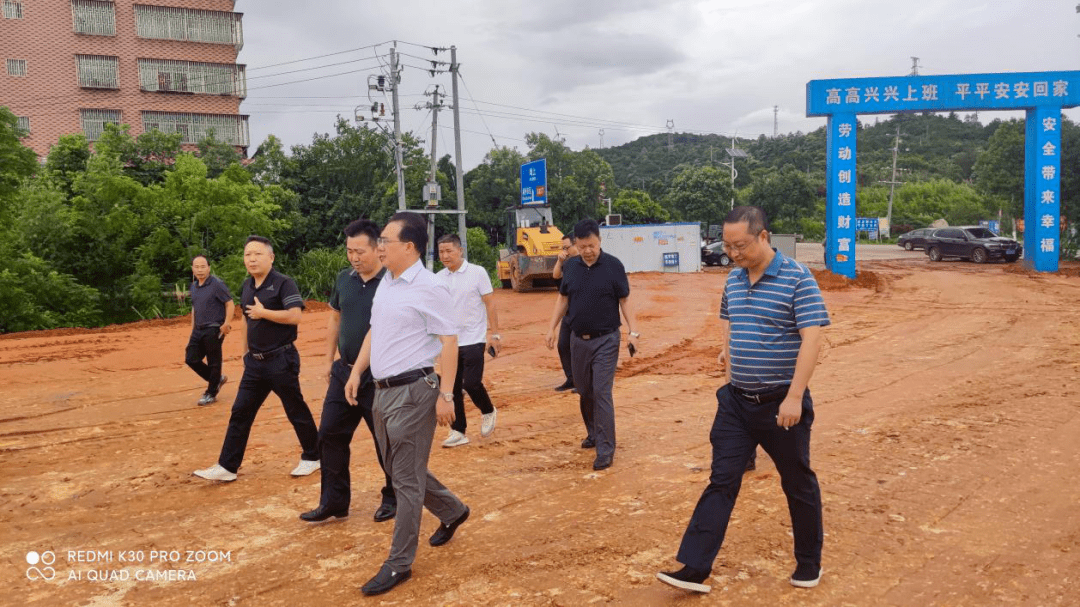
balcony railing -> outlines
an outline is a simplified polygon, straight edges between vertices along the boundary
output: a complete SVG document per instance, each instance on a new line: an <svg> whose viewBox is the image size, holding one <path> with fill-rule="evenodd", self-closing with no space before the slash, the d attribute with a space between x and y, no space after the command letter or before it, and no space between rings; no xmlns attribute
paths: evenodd
<svg viewBox="0 0 1080 607"><path fill-rule="evenodd" d="M80 109L80 117L83 131L87 139L91 141L95 141L99 139L104 130L106 124L120 124L121 120L121 110L99 109Z"/></svg>
<svg viewBox="0 0 1080 607"><path fill-rule="evenodd" d="M148 132L155 129L163 133L181 133L183 137L181 142L187 144L196 144L207 137L212 129L216 140L236 146L248 147L249 143L248 117L244 115L177 113L150 111L142 111L143 130Z"/></svg>
<svg viewBox="0 0 1080 607"><path fill-rule="evenodd" d="M243 45L241 13L145 5L134 5L136 21L137 35L142 38L161 39L210 43L233 44L239 52Z"/></svg>
<svg viewBox="0 0 1080 607"><path fill-rule="evenodd" d="M85 88L118 89L118 57L89 55L76 55L77 70L79 86Z"/></svg>
<svg viewBox="0 0 1080 607"><path fill-rule="evenodd" d="M22 137L29 136L31 132L30 117L28 116L18 116L17 119L17 128L20 132Z"/></svg>
<svg viewBox="0 0 1080 607"><path fill-rule="evenodd" d="M112 1L86 0L71 0L74 32L82 34L108 36L115 36L115 7Z"/></svg>
<svg viewBox="0 0 1080 607"><path fill-rule="evenodd" d="M8 75L13 76L27 76L27 60L21 59L6 59L6 70Z"/></svg>
<svg viewBox="0 0 1080 607"><path fill-rule="evenodd" d="M242 98L246 97L246 71L244 65L193 62L157 59L138 59L140 86L143 91L222 95L228 95Z"/></svg>

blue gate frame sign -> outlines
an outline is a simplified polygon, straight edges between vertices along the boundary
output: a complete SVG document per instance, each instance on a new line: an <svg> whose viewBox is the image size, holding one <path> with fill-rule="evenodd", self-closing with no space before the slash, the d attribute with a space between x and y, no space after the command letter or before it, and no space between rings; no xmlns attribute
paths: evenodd
<svg viewBox="0 0 1080 607"><path fill-rule="evenodd" d="M547 204L546 159L541 159L521 165L520 173L521 205L542 205Z"/></svg>
<svg viewBox="0 0 1080 607"><path fill-rule="evenodd" d="M856 230L856 155L857 115L922 111L1026 110L1024 233L1024 264L1038 271L1057 271L1060 242L1060 205L1061 109L1080 106L1080 71L1060 71L929 76L910 76L817 80L807 83L807 116L827 116L827 150L826 265L833 272L854 278L856 272L854 249Z"/></svg>

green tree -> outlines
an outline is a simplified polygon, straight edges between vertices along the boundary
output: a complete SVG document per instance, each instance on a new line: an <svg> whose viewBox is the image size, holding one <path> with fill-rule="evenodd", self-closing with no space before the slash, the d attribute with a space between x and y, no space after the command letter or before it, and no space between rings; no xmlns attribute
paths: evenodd
<svg viewBox="0 0 1080 607"><path fill-rule="evenodd" d="M665 223L671 221L671 214L658 203L654 201L648 193L642 190L622 189L612 203L612 212L621 215L623 223L632 224L644 224Z"/></svg>
<svg viewBox="0 0 1080 607"><path fill-rule="evenodd" d="M181 151L182 133L164 134L157 130L142 133L137 138L129 135L130 125L106 124L101 136L94 144L95 153L118 158L125 174L145 186L163 181L167 172L171 170L175 158Z"/></svg>
<svg viewBox="0 0 1080 607"><path fill-rule="evenodd" d="M816 190L802 173L789 164L778 171L773 170L758 172L755 176L747 202L764 210L770 221L773 231L779 233L793 233L801 227L800 220L813 215L817 196Z"/></svg>
<svg viewBox="0 0 1080 607"><path fill-rule="evenodd" d="M63 191L69 197L72 193L72 184L76 176L86 171L88 161L91 155L89 144L85 136L81 134L66 134L61 135L57 144L51 147L44 166L44 173L48 179Z"/></svg>
<svg viewBox="0 0 1080 607"><path fill-rule="evenodd" d="M973 172L976 186L980 192L991 197L1012 217L1021 217L1023 213L1025 151L1023 122L1015 119L1005 122L995 121L995 129L989 139L987 149L980 154L974 165Z"/></svg>
<svg viewBox="0 0 1080 607"><path fill-rule="evenodd" d="M520 196L519 182L520 176L520 167L525 161L525 157L515 149L504 147L498 147L489 151L479 165L464 175L466 198L467 220L470 225L482 228L488 236L490 242L507 242L507 209L519 204Z"/></svg>
<svg viewBox="0 0 1080 607"><path fill-rule="evenodd" d="M713 167L685 167L672 180L672 185L664 200L664 206L675 211L678 218L683 221L699 222L704 225L720 225L729 210L733 193L729 175Z"/></svg>
<svg viewBox="0 0 1080 607"><path fill-rule="evenodd" d="M220 175L230 166L235 163L239 163L242 157L233 145L216 139L214 130L210 129L207 134L198 144L198 155L207 167L209 178L215 178Z"/></svg>

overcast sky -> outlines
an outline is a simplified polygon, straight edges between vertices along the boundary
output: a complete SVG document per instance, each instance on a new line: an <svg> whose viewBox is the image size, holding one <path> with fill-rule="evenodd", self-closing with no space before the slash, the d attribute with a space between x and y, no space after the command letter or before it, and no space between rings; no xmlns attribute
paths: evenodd
<svg viewBox="0 0 1080 607"><path fill-rule="evenodd" d="M245 44L238 61L248 65L249 93L240 110L249 115L253 150L271 133L287 146L310 142L314 133L331 132L337 113L352 119L355 106L368 106L367 76L384 72L375 56L389 53L388 40L397 40L407 66L402 77L402 125L430 144L430 113L413 109L424 90L438 83L449 93L450 74L429 75L427 60L449 61L449 54L433 55L428 46L456 46L464 83L461 94L464 169L480 163L493 142L526 151L525 134L535 131L564 136L570 148L599 147L617 145L660 131L672 120L676 132L709 132L750 137L773 133L773 105L779 106L779 132L810 131L824 124L824 118L805 117L805 84L813 79L902 75L911 72L911 56L920 57L921 74L1080 70L1080 0L908 0L902 3L867 0L782 1L778 0L544 0L399 1L321 0L298 3L293 0L241 0L234 9L243 13ZM439 123L438 154L453 153L451 112L443 111ZM278 64L362 47L367 48L297 63ZM982 121L1019 114L981 113ZM1080 121L1080 109L1066 114Z"/></svg>

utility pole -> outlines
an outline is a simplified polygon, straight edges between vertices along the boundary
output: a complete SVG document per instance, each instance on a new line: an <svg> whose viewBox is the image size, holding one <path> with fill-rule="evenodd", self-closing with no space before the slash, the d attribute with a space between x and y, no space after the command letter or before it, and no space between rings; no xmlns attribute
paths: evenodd
<svg viewBox="0 0 1080 607"><path fill-rule="evenodd" d="M601 151L604 147L603 139L604 135L605 132L603 128L600 128L599 131L600 147Z"/></svg>
<svg viewBox="0 0 1080 607"><path fill-rule="evenodd" d="M899 142L900 128L898 123L893 152L893 160L891 181L887 182L890 184L890 192L888 201L887 216L887 222L890 233L892 225L891 220L895 187L897 183L897 163ZM879 234L880 237L880 229Z"/></svg>
<svg viewBox="0 0 1080 607"><path fill-rule="evenodd" d="M395 41L394 45L390 50L390 63L391 67L390 82L391 87L394 122L394 136L395 160L397 172L398 206L399 211L404 211L406 207L405 184L401 140L401 126L399 100L399 89L400 79Z"/></svg>
<svg viewBox="0 0 1080 607"><path fill-rule="evenodd" d="M773 137L774 139L778 137L778 114L779 106L774 104L774 128Z"/></svg>
<svg viewBox="0 0 1080 607"><path fill-rule="evenodd" d="M668 131L668 143L669 151L673 150L673 134L674 122L671 118L666 121L666 127Z"/></svg>
<svg viewBox="0 0 1080 607"><path fill-rule="evenodd" d="M435 85L432 95L432 100L429 106L432 112L431 161L431 166L428 187L427 206L429 210L437 209L439 201L439 188L437 178L437 143L438 113L442 106L439 102L439 86ZM435 238L434 214L428 214L428 253L427 264L428 270L434 270L434 260L437 249Z"/></svg>
<svg viewBox="0 0 1080 607"><path fill-rule="evenodd" d="M912 56L912 70L909 76L919 76L919 57Z"/></svg>
<svg viewBox="0 0 1080 607"><path fill-rule="evenodd" d="M458 216L458 233L462 243L463 251L467 256L467 236L462 164L462 153L460 129L459 101L458 96L459 65L456 59L456 46L451 46L452 97L455 140L455 180Z"/></svg>

